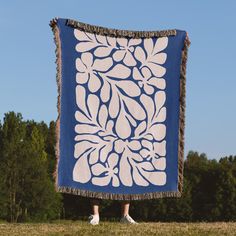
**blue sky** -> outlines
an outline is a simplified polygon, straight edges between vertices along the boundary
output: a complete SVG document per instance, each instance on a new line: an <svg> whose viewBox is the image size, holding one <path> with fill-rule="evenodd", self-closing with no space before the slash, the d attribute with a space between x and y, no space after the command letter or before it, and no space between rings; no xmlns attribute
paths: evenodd
<svg viewBox="0 0 236 236"><path fill-rule="evenodd" d="M69 18L92 24L121 29L140 30L180 29L188 32L191 42L187 67L187 78L185 154L190 150L206 153L209 159L218 159L223 156L232 154L236 156L236 111L235 107L236 95L236 80L235 76L236 62L236 32L235 28L236 16L236 1L231 0L223 1L203 1L183 0L179 1L169 0L164 1L154 0L139 1L129 0L110 1L106 0L94 1L71 0L65 1L46 0L36 1L28 0L20 1L12 0L6 1L0 0L0 119L2 123L5 113L11 110L22 113L24 119L33 119L38 122L44 121L48 124L52 120L56 120L57 116L56 103L57 103L56 70L53 36L48 22L55 17Z"/></svg>

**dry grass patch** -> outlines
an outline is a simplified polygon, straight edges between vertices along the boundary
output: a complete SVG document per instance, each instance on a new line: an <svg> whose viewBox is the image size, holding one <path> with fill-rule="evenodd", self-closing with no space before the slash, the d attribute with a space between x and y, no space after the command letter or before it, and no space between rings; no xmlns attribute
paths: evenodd
<svg viewBox="0 0 236 236"><path fill-rule="evenodd" d="M159 235L163 236L168 235L172 236L173 235L195 235L199 236L220 235L236 235L236 222L222 222L208 223L204 222L198 223L178 223L174 222L170 223L153 222L149 223L143 223L141 222L137 225L124 225L118 222L102 222L98 225L94 226L89 225L87 221L60 221L62 222L46 223L17 223L13 224L7 223L0 223L0 235L15 235L19 236L28 235L26 236L35 235L53 235L57 236L62 235L66 236L73 235L93 235L91 236L101 235L154 235L158 236Z"/></svg>

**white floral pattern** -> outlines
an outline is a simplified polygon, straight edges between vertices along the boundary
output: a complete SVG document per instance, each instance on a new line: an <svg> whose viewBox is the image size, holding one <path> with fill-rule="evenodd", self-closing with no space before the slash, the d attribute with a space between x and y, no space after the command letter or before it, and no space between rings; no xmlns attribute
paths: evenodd
<svg viewBox="0 0 236 236"><path fill-rule="evenodd" d="M75 118L77 122L75 129L76 134L75 139L74 156L77 160L73 170L73 180L82 183L90 182L98 186L106 186L110 184L114 187L139 185L140 186L147 186L151 184L161 186L166 184L166 127L165 123L167 114L166 107L166 83L165 79L166 69L164 65L167 58L165 50L168 44L168 37L138 39L119 38L97 35L74 29L74 36L78 40L75 50L79 53L74 65L77 70L76 78L77 85L75 90L77 107Z"/></svg>

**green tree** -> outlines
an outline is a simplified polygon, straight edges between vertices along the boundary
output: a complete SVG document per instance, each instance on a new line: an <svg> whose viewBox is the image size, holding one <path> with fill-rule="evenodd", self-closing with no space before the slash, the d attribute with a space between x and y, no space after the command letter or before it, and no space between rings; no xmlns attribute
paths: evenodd
<svg viewBox="0 0 236 236"><path fill-rule="evenodd" d="M2 129L2 144L1 165L0 164L1 172L1 195L5 200L2 204L3 209L7 212L2 213L12 222L16 222L18 218L21 213L21 208L22 200L18 196L19 188L20 169L18 164L21 163L20 157L20 153L22 150L23 144L23 140L25 136L25 126L22 121L22 115L19 113L15 114L14 112L10 112L7 114L5 114L4 121Z"/></svg>
<svg viewBox="0 0 236 236"><path fill-rule="evenodd" d="M236 179L234 175L235 161L234 161L232 156L228 158L227 157L220 160L218 175L218 178L216 186L215 202L218 209L219 215L217 219L215 220L233 221L231 220L235 221L236 219ZM236 156L235 159L236 161Z"/></svg>
<svg viewBox="0 0 236 236"><path fill-rule="evenodd" d="M0 196L0 206L3 211L1 216L10 221L15 222L29 220L45 220L54 218L58 218L61 208L61 194L54 192L54 183L52 182L48 173L48 165L47 154L45 151L45 143L43 134L41 128L37 126L37 122L31 121L23 122L21 113L10 112L5 114L4 121L1 131L1 152L0 159L1 163L0 170L1 175L0 182L1 189Z"/></svg>
<svg viewBox="0 0 236 236"><path fill-rule="evenodd" d="M45 140L46 140L45 145L45 149L47 153L48 157L48 170L51 177L52 181L54 181L54 173L56 169L56 158L55 154L56 136L56 125L54 121L51 121L49 124L49 128L48 128Z"/></svg>

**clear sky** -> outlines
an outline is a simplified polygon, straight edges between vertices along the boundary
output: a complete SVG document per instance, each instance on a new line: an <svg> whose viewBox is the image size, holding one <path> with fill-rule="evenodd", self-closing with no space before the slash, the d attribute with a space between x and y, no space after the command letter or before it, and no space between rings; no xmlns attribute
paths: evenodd
<svg viewBox="0 0 236 236"><path fill-rule="evenodd" d="M223 1L217 0L200 1L192 0L167 0L163 1L155 0L136 1L132 0L121 0L117 1L105 0L95 1L83 0L69 0L65 1L45 0L38 1L28 0L21 1L13 0L6 1L0 0L0 120L3 121L4 113L10 111L21 112L24 119L33 119L38 122L45 121L48 125L51 120L56 120L57 116L56 105L57 101L56 70L53 36L48 22L55 17L69 18L92 24L115 28L135 30L148 30L179 29L188 31L191 42L187 67L186 121L185 146L185 155L190 150L206 153L209 159L218 159L223 156L232 154L236 156L236 75L235 71L236 67L236 0Z"/></svg>

